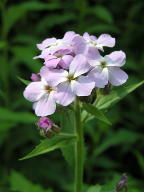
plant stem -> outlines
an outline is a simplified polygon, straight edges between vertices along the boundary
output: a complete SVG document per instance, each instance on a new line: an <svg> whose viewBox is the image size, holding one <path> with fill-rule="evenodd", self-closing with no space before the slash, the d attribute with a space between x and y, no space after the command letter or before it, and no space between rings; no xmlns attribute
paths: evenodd
<svg viewBox="0 0 144 192"><path fill-rule="evenodd" d="M77 136L77 140L75 146L75 192L82 192L83 178L83 172L84 162L83 158L84 154L84 141L83 128L81 120L81 112L79 100L77 98L75 105L75 131Z"/></svg>

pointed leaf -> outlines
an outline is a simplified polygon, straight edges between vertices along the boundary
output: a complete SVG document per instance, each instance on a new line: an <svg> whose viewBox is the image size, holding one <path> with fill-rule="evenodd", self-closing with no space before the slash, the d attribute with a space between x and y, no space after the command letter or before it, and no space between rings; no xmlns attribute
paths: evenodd
<svg viewBox="0 0 144 192"><path fill-rule="evenodd" d="M24 84L27 85L31 82L20 77L16 77Z"/></svg>
<svg viewBox="0 0 144 192"><path fill-rule="evenodd" d="M42 140L40 144L37 146L36 147L34 150L24 157L19 160L23 160L27 159L43 154L47 153L56 149L58 149L62 147L64 147L68 145L76 139L77 138L73 135L68 135L70 136L66 135L67 136L63 135L59 135L57 136L56 136L50 139L46 139Z"/></svg>
<svg viewBox="0 0 144 192"><path fill-rule="evenodd" d="M123 98L133 91L137 88L144 84L144 81L141 81L141 82L133 84L134 85L125 85L120 87L114 88L116 89L112 91L109 95L103 96L97 101L96 106L97 108L101 110L101 109L105 109L112 106L118 102Z"/></svg>
<svg viewBox="0 0 144 192"><path fill-rule="evenodd" d="M87 103L88 104L84 103L83 106L86 111L100 120L110 125L111 125L111 123L107 118L102 111L98 110L96 107L91 104Z"/></svg>

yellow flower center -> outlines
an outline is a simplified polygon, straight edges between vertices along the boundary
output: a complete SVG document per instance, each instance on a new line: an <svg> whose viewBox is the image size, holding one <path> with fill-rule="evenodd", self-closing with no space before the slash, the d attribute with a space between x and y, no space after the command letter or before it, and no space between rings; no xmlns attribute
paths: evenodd
<svg viewBox="0 0 144 192"><path fill-rule="evenodd" d="M46 85L44 89L47 93L51 93L49 92L53 91L53 88L47 85Z"/></svg>
<svg viewBox="0 0 144 192"><path fill-rule="evenodd" d="M107 67L107 63L104 61L101 62L101 67L104 68L106 68Z"/></svg>

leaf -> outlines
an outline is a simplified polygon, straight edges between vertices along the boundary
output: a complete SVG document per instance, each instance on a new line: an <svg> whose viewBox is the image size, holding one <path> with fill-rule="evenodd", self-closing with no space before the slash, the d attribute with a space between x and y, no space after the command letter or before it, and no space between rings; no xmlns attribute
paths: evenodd
<svg viewBox="0 0 144 192"><path fill-rule="evenodd" d="M43 154L47 153L54 150L58 149L62 147L64 147L68 145L73 142L76 138L76 136L72 135L68 136L58 135L50 139L45 139L37 146L36 147L34 150L24 157L19 160L23 160L27 159Z"/></svg>
<svg viewBox="0 0 144 192"><path fill-rule="evenodd" d="M99 110L105 109L110 107L117 103L118 102L123 98L133 91L137 88L144 84L144 81L142 81L138 83L134 83L133 85L126 85L119 87L115 88L109 95L103 96L97 101L96 106Z"/></svg>
<svg viewBox="0 0 144 192"><path fill-rule="evenodd" d="M6 22L5 32L8 33L11 28L12 28L15 23L23 17L25 16L28 11L35 11L48 10L60 8L59 4L57 3L44 3L36 1L28 1L30 2L25 2L18 5L13 6L9 7L6 13L5 14L5 19L6 17L5 24Z"/></svg>
<svg viewBox="0 0 144 192"><path fill-rule="evenodd" d="M97 109L96 107L89 103L85 104L87 103L84 103L83 106L86 111L92 115L93 115L98 119L108 124L109 125L111 125L111 123L103 113L103 112Z"/></svg>
<svg viewBox="0 0 144 192"><path fill-rule="evenodd" d="M27 123L27 124L36 122L38 118L34 115L30 113L26 112L18 112L12 111L8 109L4 108L0 108L0 121L7 121L12 122L23 123Z"/></svg>
<svg viewBox="0 0 144 192"><path fill-rule="evenodd" d="M12 51L14 55L15 59L14 62L15 62L14 64L16 68L16 65L20 65L24 63L24 64L28 66L26 67L30 67L28 68L35 73L36 73L40 70L41 66L41 64L39 60L37 59L33 59L33 58L35 55L35 48L31 46L15 46L11 48Z"/></svg>
<svg viewBox="0 0 144 192"><path fill-rule="evenodd" d="M134 151L134 153L137 159L139 165L141 169L142 171L143 169L142 174L144 171L144 156L138 151Z"/></svg>
<svg viewBox="0 0 144 192"><path fill-rule="evenodd" d="M115 133L114 133L106 138L105 139L103 143L98 146L94 152L94 156L98 156L99 155L109 148L113 146L115 146L121 144L129 143L131 144L135 142L142 137L141 136L141 135L135 132L130 131L126 130L121 130L119 131Z"/></svg>
<svg viewBox="0 0 144 192"><path fill-rule="evenodd" d="M10 187L12 191L27 192L52 192L52 190L50 189L46 189L48 190L41 188L43 187L37 184L33 183L26 178L21 174L15 171L12 171L11 175L10 176Z"/></svg>
<svg viewBox="0 0 144 192"><path fill-rule="evenodd" d="M47 29L54 27L54 26L64 24L68 22L72 21L76 19L75 16L76 15L71 13L67 12L69 13L65 13L61 15L59 14L52 14L47 17L47 16L42 20L41 21L37 27L37 31L40 32Z"/></svg>
<svg viewBox="0 0 144 192"><path fill-rule="evenodd" d="M27 85L31 82L20 77L16 77L24 84Z"/></svg>
<svg viewBox="0 0 144 192"><path fill-rule="evenodd" d="M90 188L86 191L89 192L101 192L101 186L100 185L97 185L89 187Z"/></svg>
<svg viewBox="0 0 144 192"><path fill-rule="evenodd" d="M61 117L60 115L61 121L60 125L62 129L62 132L65 132L70 134L74 134L74 128L75 124L74 126L75 122L74 113L72 110L66 110L65 112L65 110L61 112ZM74 154L74 148L75 150L74 142L71 142L70 144L61 148L62 153L65 159L72 168L74 168L74 163L75 159L74 155L71 154ZM65 118L66 117L68 118Z"/></svg>
<svg viewBox="0 0 144 192"><path fill-rule="evenodd" d="M103 6L97 6L92 9L90 9L90 12L92 12L100 19L108 23L113 23L113 18L111 13L108 9Z"/></svg>
<svg viewBox="0 0 144 192"><path fill-rule="evenodd" d="M95 25L87 26L87 31L90 33L114 33L118 34L121 32L119 30L116 26L109 24L110 25L106 24L99 24Z"/></svg>
<svg viewBox="0 0 144 192"><path fill-rule="evenodd" d="M62 147L61 148L62 153L65 159L72 168L74 168L74 165L75 159L74 155L71 154L74 154L75 150L74 151L75 147L74 142L71 142L69 145Z"/></svg>

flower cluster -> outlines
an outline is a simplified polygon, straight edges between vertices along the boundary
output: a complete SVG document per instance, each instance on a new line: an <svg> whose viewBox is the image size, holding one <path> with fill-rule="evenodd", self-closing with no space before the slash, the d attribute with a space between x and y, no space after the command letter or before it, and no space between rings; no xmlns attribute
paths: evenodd
<svg viewBox="0 0 144 192"><path fill-rule="evenodd" d="M116 51L104 56L100 55L104 53L104 47L115 47L115 39L108 34L101 34L98 38L85 32L82 36L71 31L65 33L64 37L62 39L50 38L46 39L41 43L36 45L41 52L39 56L34 57L34 59L40 58L44 61L43 65L38 74L32 74L31 78L32 82L27 86L24 92L24 96L28 101L34 102L33 107L37 116L42 116L42 117L50 115L54 113L56 109L56 103L65 106L69 105L78 97L85 96L89 96L94 88L103 88L109 83L115 86L121 85L127 81L128 75L124 71L119 68L125 64L126 54L122 51Z"/></svg>

